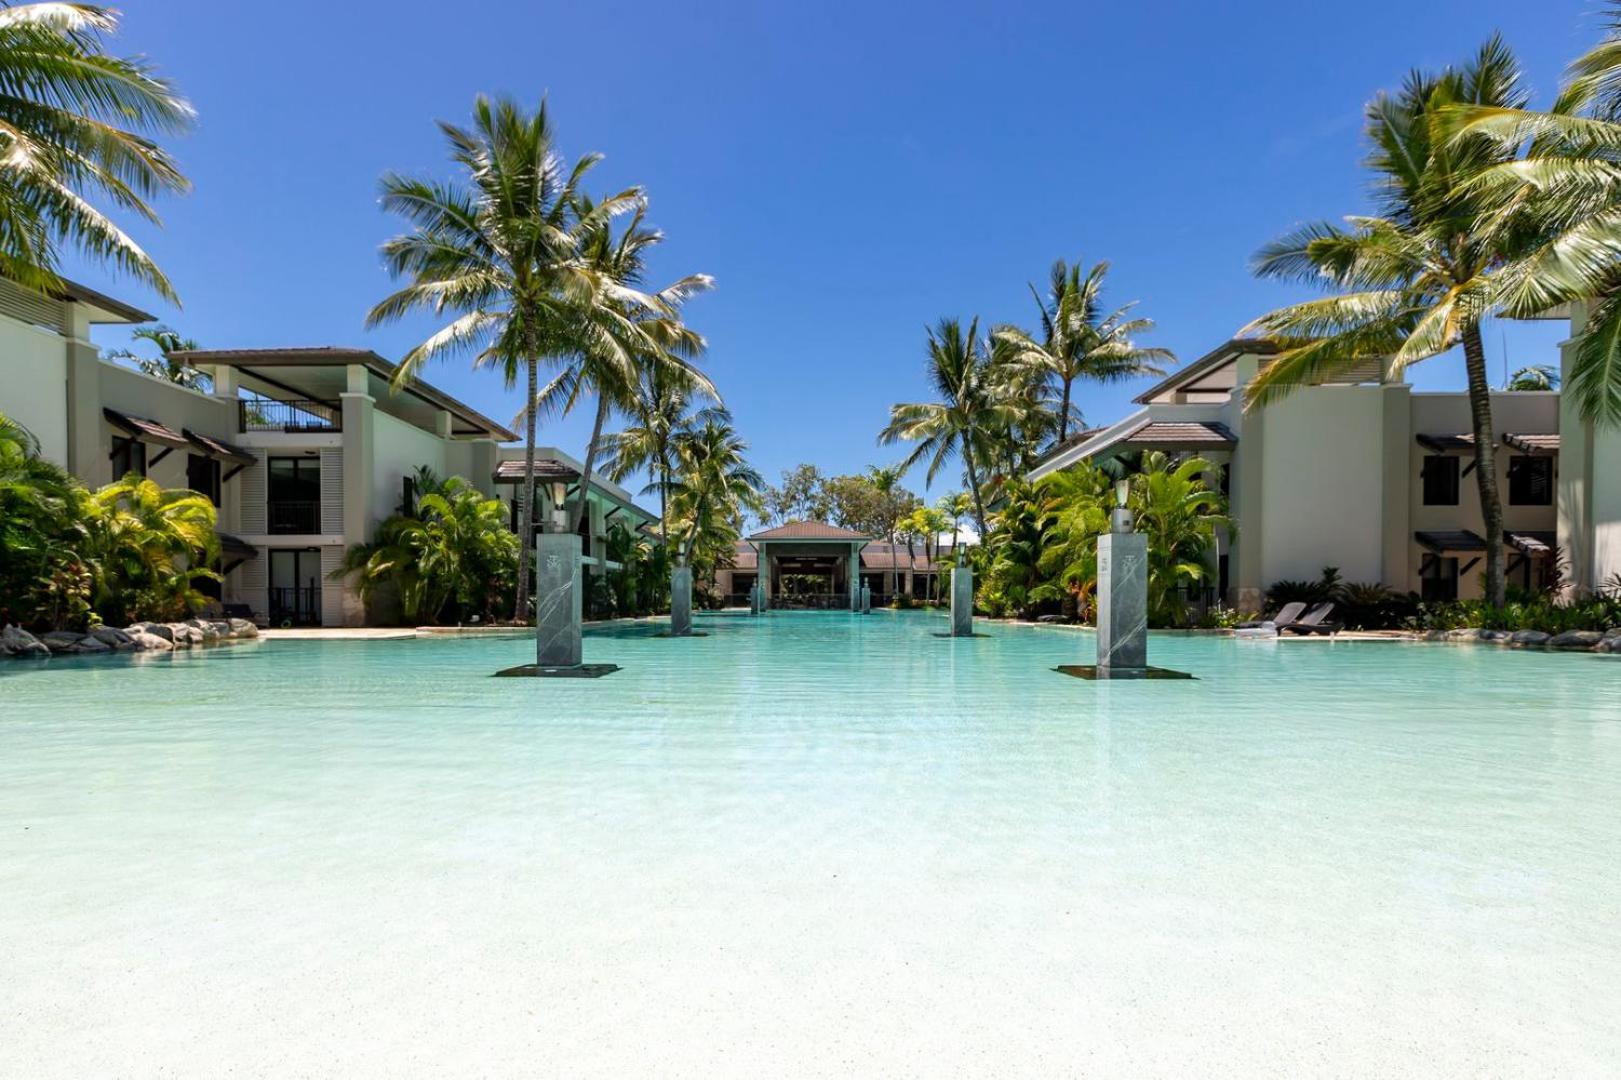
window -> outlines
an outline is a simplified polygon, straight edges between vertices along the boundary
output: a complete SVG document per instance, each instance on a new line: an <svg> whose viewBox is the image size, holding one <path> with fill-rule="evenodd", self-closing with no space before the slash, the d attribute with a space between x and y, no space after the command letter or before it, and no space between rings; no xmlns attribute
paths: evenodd
<svg viewBox="0 0 1621 1080"><path fill-rule="evenodd" d="M1553 505L1554 471L1554 459L1550 457L1516 456L1510 460L1508 471L1509 485L1509 501L1511 505L1548 506Z"/></svg>
<svg viewBox="0 0 1621 1080"><path fill-rule="evenodd" d="M134 439L116 436L113 440L113 448L110 456L114 481L119 480L131 473L145 478L147 467L146 445Z"/></svg>
<svg viewBox="0 0 1621 1080"><path fill-rule="evenodd" d="M191 490L208 497L215 507L221 506L221 467L218 460L204 455L192 454L188 456L187 471L187 486Z"/></svg>
<svg viewBox="0 0 1621 1080"><path fill-rule="evenodd" d="M270 533L311 535L320 533L320 465L318 457L272 457L267 460L268 480L268 525Z"/></svg>
<svg viewBox="0 0 1621 1080"><path fill-rule="evenodd" d="M1440 557L1432 556L1427 558L1421 568L1421 599L1427 602L1452 601L1457 599L1459 570L1458 558L1454 557Z"/></svg>
<svg viewBox="0 0 1621 1080"><path fill-rule="evenodd" d="M1425 457L1422 468L1424 506L1456 506L1459 502L1460 458L1445 455L1430 455Z"/></svg>
<svg viewBox="0 0 1621 1080"><path fill-rule="evenodd" d="M269 552L269 583L268 606L272 625L313 625L321 622L321 576L320 555L318 549L276 549Z"/></svg>

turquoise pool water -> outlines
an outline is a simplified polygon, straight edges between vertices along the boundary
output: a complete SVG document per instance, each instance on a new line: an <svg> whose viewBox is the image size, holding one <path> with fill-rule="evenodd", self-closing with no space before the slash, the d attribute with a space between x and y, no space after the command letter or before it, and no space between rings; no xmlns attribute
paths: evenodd
<svg viewBox="0 0 1621 1080"><path fill-rule="evenodd" d="M0 667L0 1076L626 1075L1605 1076L1621 1063L1621 658L1392 643L1251 643L1156 636L1153 660L1197 674L1199 682L1085 683L1048 669L1093 658L1089 634L992 625L981 640L938 640L942 615L782 614L699 618L709 637L672 641L640 626L589 633L586 658L625 666L604 681L496 680L489 673L533 658L528 640L264 642L154 660L88 659Z"/></svg>

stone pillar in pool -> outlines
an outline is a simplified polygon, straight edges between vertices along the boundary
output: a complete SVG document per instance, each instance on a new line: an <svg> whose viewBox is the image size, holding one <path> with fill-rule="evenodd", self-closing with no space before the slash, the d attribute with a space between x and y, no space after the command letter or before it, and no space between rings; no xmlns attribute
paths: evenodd
<svg viewBox="0 0 1621 1080"><path fill-rule="evenodd" d="M1111 532L1100 536L1097 543L1097 665L1102 675L1112 672L1140 672L1147 667L1146 582L1146 536L1132 531L1131 513L1122 509L1114 512Z"/></svg>
<svg viewBox="0 0 1621 1080"><path fill-rule="evenodd" d="M578 668L582 662L582 590L580 586L580 538L571 532L544 532L536 536L536 615L537 665L542 668Z"/></svg>
<svg viewBox="0 0 1621 1080"><path fill-rule="evenodd" d="M848 566L849 604L850 611L858 613L861 609L860 545L853 544L851 548Z"/></svg>
<svg viewBox="0 0 1621 1080"><path fill-rule="evenodd" d="M690 636L692 632L692 570L690 566L677 566L671 570L671 618L670 635L675 636Z"/></svg>
<svg viewBox="0 0 1621 1080"><path fill-rule="evenodd" d="M861 591L861 610L864 615L871 612L871 590L870 586L863 584Z"/></svg>
<svg viewBox="0 0 1621 1080"><path fill-rule="evenodd" d="M951 636L973 637L973 627L973 600L974 590L972 569L965 565L957 565L952 570L950 607L951 611Z"/></svg>

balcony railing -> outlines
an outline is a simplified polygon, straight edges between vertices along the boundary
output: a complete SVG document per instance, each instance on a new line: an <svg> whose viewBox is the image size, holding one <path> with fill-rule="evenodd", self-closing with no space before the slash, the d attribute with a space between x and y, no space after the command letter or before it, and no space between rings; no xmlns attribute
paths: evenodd
<svg viewBox="0 0 1621 1080"><path fill-rule="evenodd" d="M321 588L312 587L273 587L268 590L268 614L271 626L292 625L318 625L321 621Z"/></svg>
<svg viewBox="0 0 1621 1080"><path fill-rule="evenodd" d="M274 500L267 503L267 521L269 534L315 535L321 533L320 516L320 504L315 501Z"/></svg>
<svg viewBox="0 0 1621 1080"><path fill-rule="evenodd" d="M239 401L240 430L246 432L282 432L293 433L316 432L337 432L342 430L342 410L339 404L314 400L243 399Z"/></svg>

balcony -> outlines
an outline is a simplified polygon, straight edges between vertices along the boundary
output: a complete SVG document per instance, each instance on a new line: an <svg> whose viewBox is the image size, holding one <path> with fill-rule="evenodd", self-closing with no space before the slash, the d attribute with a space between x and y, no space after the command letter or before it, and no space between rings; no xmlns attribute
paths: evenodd
<svg viewBox="0 0 1621 1080"><path fill-rule="evenodd" d="M260 398L239 400L240 430L244 432L321 433L342 431L342 412L340 404L314 400L276 400Z"/></svg>
<svg viewBox="0 0 1621 1080"><path fill-rule="evenodd" d="M269 534L282 535L316 535L321 533L320 504L316 501L290 500L273 500L267 503L267 525Z"/></svg>

